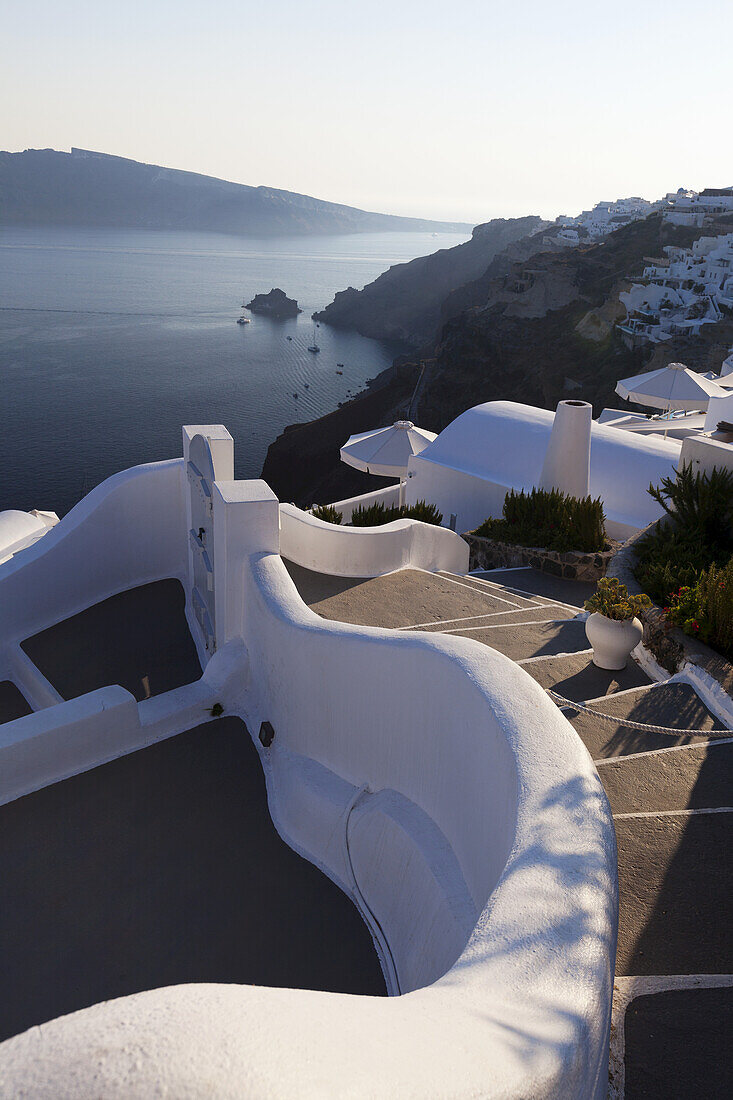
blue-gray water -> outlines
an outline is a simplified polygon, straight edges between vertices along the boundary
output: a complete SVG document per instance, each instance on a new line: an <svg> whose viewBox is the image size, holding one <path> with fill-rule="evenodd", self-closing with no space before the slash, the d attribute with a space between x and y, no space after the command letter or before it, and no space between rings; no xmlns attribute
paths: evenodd
<svg viewBox="0 0 733 1100"><path fill-rule="evenodd" d="M258 240L210 234L137 230L17 228L0 230L0 509L38 507L64 513L103 478L130 465L180 455L182 423L225 423L235 438L236 476L258 477L268 445L288 424L321 416L358 391L391 362L395 348L323 325L318 328L319 356L306 351L315 330L309 314L329 303L338 289L363 286L391 265L462 242L463 236L389 233L298 239ZM276 322L253 316L251 325L237 326L241 303L276 285L298 300L304 312L296 321ZM343 376L335 374L339 361L345 364Z"/></svg>

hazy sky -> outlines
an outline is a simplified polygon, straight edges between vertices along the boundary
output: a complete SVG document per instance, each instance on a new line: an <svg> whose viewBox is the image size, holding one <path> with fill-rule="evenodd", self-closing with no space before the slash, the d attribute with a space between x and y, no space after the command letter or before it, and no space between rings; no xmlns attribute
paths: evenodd
<svg viewBox="0 0 733 1100"><path fill-rule="evenodd" d="M733 185L733 132L730 76L733 63L733 0L621 0L615 3L571 0L311 0L146 0L66 0L3 0L0 149L85 147L252 184L266 184L385 212L480 221L495 216L573 213L598 201L636 193L652 199L675 188Z"/></svg>

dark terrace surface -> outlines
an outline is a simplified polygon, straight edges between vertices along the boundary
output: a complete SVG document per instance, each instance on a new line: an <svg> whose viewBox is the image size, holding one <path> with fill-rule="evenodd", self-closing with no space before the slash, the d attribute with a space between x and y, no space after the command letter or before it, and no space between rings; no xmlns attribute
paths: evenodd
<svg viewBox="0 0 733 1100"><path fill-rule="evenodd" d="M138 701L176 688L201 678L201 668L184 613L185 601L183 589L178 580L168 579L141 586L113 596L23 641L22 649L64 699L70 699L107 685L121 685L132 693Z"/></svg>
<svg viewBox="0 0 733 1100"><path fill-rule="evenodd" d="M31 713L31 708L22 694L14 683L10 681L0 681L0 723L8 722L24 716Z"/></svg>
<svg viewBox="0 0 733 1100"><path fill-rule="evenodd" d="M260 760L242 721L225 717L0 807L0 878L4 902L0 909L0 1039L99 1001L159 986L189 982L232 982L384 995L384 983L370 933L350 899L321 872L290 849L276 833L269 814Z"/></svg>

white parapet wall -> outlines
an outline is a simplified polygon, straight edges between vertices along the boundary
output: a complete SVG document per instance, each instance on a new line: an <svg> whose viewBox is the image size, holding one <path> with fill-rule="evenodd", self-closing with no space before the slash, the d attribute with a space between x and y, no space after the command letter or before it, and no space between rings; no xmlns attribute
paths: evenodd
<svg viewBox="0 0 733 1100"><path fill-rule="evenodd" d="M304 606L277 552L278 505L257 483L244 492L225 486L215 501L216 552L224 552L234 599L226 627L244 654L238 708L254 736L265 719L274 727L274 741L262 753L272 814L282 834L351 893L373 930L393 997L389 999L231 985L187 985L154 990L102 1004L44 1024L0 1045L0 1078L8 1095L146 1097L163 1091L172 1096L367 1097L493 1097L505 1100L605 1100L617 911L616 853L611 812L593 763L572 727L535 682L511 660L469 639L420 632L405 633L325 621Z"/></svg>
<svg viewBox="0 0 733 1100"><path fill-rule="evenodd" d="M137 702L130 692L119 686L109 686L0 725L0 805L73 775L141 746L141 727Z"/></svg>
<svg viewBox="0 0 733 1100"><path fill-rule="evenodd" d="M460 536L445 528L409 519L397 520L382 526L368 528L346 527L322 521L293 505L283 504L280 508L280 552L284 558L311 570L337 576L370 577L381 575L403 568L419 568L431 571L441 569L461 573L468 572L469 547Z"/></svg>
<svg viewBox="0 0 733 1100"><path fill-rule="evenodd" d="M186 570L185 512L183 490L183 460L177 459L134 467L114 475L95 488L41 539L0 566L0 620L3 642L22 639L119 591L164 577L185 577Z"/></svg>

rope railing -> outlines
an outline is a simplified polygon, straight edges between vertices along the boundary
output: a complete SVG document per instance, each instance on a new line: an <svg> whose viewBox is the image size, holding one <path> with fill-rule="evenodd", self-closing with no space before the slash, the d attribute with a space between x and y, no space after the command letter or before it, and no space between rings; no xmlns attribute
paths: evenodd
<svg viewBox="0 0 733 1100"><path fill-rule="evenodd" d="M547 694L557 703L564 707L568 707L580 712L584 712L600 719L637 730L679 736L697 735L707 737L733 736L733 730L727 728L707 730L695 729L681 729L633 721L629 719L604 713L586 705L566 698L551 689L546 689Z"/></svg>

